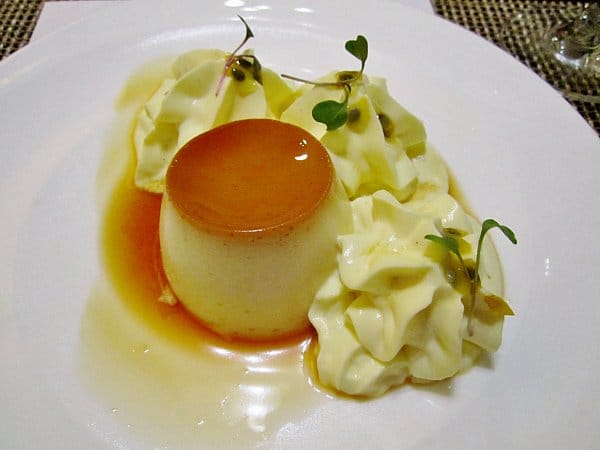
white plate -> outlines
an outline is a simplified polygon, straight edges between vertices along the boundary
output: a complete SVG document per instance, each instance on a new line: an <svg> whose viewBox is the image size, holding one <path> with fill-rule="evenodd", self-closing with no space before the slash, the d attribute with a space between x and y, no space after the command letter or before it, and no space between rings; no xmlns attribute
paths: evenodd
<svg viewBox="0 0 600 450"><path fill-rule="evenodd" d="M144 448L144 431L125 433L85 387L76 367L82 315L90 287L100 272L97 241L99 217L95 205L95 178L106 134L114 114L113 102L132 70L153 57L201 47L233 48L241 36L237 13L248 19L256 36L250 45L261 53L263 64L278 70L309 76L356 63L343 50L343 42L359 33L367 36L371 47L366 72L387 77L392 94L425 122L431 140L444 155L479 217L496 216L515 230L520 241L516 248L497 239L506 274L508 295L518 314L506 322L504 343L490 367L479 366L455 380L445 395L434 390L401 389L372 402L329 401L267 439L265 446L291 448L590 448L600 442L597 407L600 402L599 364L600 312L596 283L600 280L600 258L594 233L600 229L598 206L600 145L597 135L557 93L509 56L475 36L444 21L393 4L377 3L360 7L347 2L232 2L211 6L195 1L124 3L23 49L0 64L0 135L2 139L0 174L0 248L3 259L0 274L0 448Z"/></svg>

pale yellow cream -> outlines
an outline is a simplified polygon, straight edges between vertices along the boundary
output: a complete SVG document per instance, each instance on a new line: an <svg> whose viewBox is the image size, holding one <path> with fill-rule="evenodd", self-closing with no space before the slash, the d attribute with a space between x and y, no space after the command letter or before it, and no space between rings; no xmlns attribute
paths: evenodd
<svg viewBox="0 0 600 450"><path fill-rule="evenodd" d="M393 386L404 383L409 377L417 383L445 379L472 365L482 349L493 353L500 345L503 317L490 311L485 302L477 302L473 337L466 333L466 316L461 293L454 285L445 260L447 253L423 238L427 234L438 234L435 222L440 218L468 233L464 240L463 256L472 258L478 224L449 196L440 191L424 202L400 203L387 191L380 191L353 201L354 231L338 238L341 247L338 268L320 290L310 310L309 316L319 335L319 350L317 365L320 380L324 385L352 395L379 396ZM498 295L502 295L502 275L496 252L488 240L485 244L480 272L484 287Z"/></svg>

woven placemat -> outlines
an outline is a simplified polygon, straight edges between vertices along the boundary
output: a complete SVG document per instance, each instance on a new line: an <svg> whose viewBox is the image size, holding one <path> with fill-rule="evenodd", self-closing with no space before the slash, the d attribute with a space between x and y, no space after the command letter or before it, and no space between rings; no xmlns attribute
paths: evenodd
<svg viewBox="0 0 600 450"><path fill-rule="evenodd" d="M0 60L22 47L28 43L42 8L44 0L0 0Z"/></svg>
<svg viewBox="0 0 600 450"><path fill-rule="evenodd" d="M589 71L583 71L571 68L560 63L545 51L541 43L541 35L551 26L578 18L588 2L547 0L431 0L437 14L468 29L493 42L513 55L562 93L567 100L572 104L596 131L600 135L600 74Z"/></svg>

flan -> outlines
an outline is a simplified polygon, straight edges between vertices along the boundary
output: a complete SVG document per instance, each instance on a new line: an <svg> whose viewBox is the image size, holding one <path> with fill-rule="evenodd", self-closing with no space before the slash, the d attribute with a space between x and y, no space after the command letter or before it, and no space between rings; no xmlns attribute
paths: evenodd
<svg viewBox="0 0 600 450"><path fill-rule="evenodd" d="M335 175L334 167L324 146L309 133L294 125L270 119L248 119L225 124L195 137L180 149L168 168L162 204L159 232L162 262L170 287L185 307L209 328L224 337L261 341L281 338L300 333L309 327L308 311L317 291L331 273L336 270L338 249L337 237L351 230L352 222L350 203Z"/></svg>

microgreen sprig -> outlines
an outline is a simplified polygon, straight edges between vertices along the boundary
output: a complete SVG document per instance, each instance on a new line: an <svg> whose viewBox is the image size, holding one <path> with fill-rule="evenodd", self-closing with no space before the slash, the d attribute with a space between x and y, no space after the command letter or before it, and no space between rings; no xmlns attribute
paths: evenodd
<svg viewBox="0 0 600 450"><path fill-rule="evenodd" d="M345 49L354 56L361 62L361 67L360 72L362 75L368 56L368 43L365 37L361 35L358 35L355 40L346 41L345 45Z"/></svg>
<svg viewBox="0 0 600 450"><path fill-rule="evenodd" d="M312 116L315 121L325 124L328 131L332 131L341 127L348 121L348 100L351 90L350 85L343 85L345 92L345 96L343 102L337 102L333 100L326 100L319 103L312 108Z"/></svg>
<svg viewBox="0 0 600 450"><path fill-rule="evenodd" d="M345 49L361 62L361 66L360 71L350 72L343 72L338 76L338 80L333 82L317 82L300 78L285 74L280 75L284 78L312 85L324 87L334 87L343 88L345 93L343 101L339 102L332 100L326 100L315 105L312 111L312 116L315 121L325 124L328 131L332 131L344 125L348 119L348 101L351 91L351 84L360 79L363 73L368 55L368 43L366 38L359 34L354 40L350 40L345 43Z"/></svg>
<svg viewBox="0 0 600 450"><path fill-rule="evenodd" d="M246 61L251 60L252 69L252 73L255 79L261 84L261 71L262 67L256 56L249 54L237 55L237 54L249 40L254 37L254 35L250 27L242 16L238 15L238 18L241 20L245 27L245 36L241 43L235 48L226 61L224 65L223 71L218 81L215 96L218 96L227 73L231 66L237 61Z"/></svg>
<svg viewBox="0 0 600 450"><path fill-rule="evenodd" d="M457 256L463 270L468 278L470 286L471 307L469 313L467 323L467 331L470 337L473 335L473 318L475 307L475 302L481 283L479 273L479 269L481 258L481 252L484 238L488 231L494 228L500 229L503 233L513 244L517 244L517 240L513 231L505 225L501 225L495 219L485 219L482 224L477 246L475 265L473 271L469 271L460 252L458 242L455 238L447 234L440 236L428 234L424 238L444 247L449 251ZM507 315L515 315L506 302L498 297L494 296L494 302L501 305L500 309Z"/></svg>

